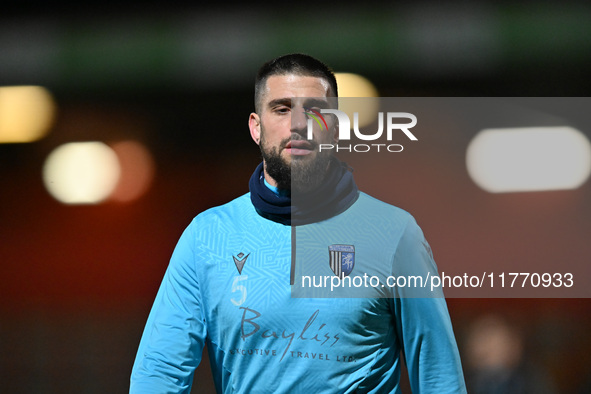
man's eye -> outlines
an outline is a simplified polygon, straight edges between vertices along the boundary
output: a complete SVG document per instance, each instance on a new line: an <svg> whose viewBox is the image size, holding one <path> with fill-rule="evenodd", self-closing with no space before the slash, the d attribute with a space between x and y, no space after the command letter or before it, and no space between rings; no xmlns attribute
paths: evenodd
<svg viewBox="0 0 591 394"><path fill-rule="evenodd" d="M290 108L288 107L278 107L274 109L274 112L282 114L284 113L288 113L290 110Z"/></svg>
<svg viewBox="0 0 591 394"><path fill-rule="evenodd" d="M306 107L305 110L307 112L315 114L320 114L323 107L318 106L315 106L311 107Z"/></svg>

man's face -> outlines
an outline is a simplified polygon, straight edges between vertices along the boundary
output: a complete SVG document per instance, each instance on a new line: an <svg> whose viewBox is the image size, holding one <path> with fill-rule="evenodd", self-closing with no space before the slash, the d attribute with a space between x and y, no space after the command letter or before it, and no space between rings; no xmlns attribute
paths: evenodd
<svg viewBox="0 0 591 394"><path fill-rule="evenodd" d="M296 189L303 192L316 188L322 180L330 159L330 151L319 152L319 144L335 143L337 131L332 117L325 116L329 130L323 130L314 122L312 141L307 139L308 116L304 113L311 108L317 110L329 107L328 98L331 94L328 82L321 78L288 74L271 76L267 79L266 88L261 98L260 114L252 113L249 122L252 138L259 144L263 158L267 182L282 189Z"/></svg>

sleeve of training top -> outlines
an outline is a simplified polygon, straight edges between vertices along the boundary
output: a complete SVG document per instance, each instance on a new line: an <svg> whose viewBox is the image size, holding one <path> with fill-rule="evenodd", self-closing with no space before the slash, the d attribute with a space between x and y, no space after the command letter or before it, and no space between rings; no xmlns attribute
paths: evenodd
<svg viewBox="0 0 591 394"><path fill-rule="evenodd" d="M148 318L139 347L131 375L130 394L162 393L190 393L194 371L200 362L206 335L206 329L202 311L202 303L199 284L196 277L194 256L193 252L194 242L193 226L191 225L183 233L174 251Z"/></svg>
<svg viewBox="0 0 591 394"><path fill-rule="evenodd" d="M466 393L466 389L458 350L445 299L439 288L436 293L432 293L430 287L422 288L418 286L414 288L396 288L397 295L393 298L395 322L408 371L412 392L416 394L437 393ZM394 275L403 275L407 277L419 275L424 278L438 274L431 250L419 226L411 218L401 238L394 257Z"/></svg>

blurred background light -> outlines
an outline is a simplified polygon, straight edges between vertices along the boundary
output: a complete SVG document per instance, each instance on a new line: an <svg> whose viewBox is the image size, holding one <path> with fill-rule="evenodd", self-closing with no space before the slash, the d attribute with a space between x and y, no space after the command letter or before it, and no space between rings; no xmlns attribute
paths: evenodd
<svg viewBox="0 0 591 394"><path fill-rule="evenodd" d="M360 75L351 73L334 73L337 80L339 92L339 96L344 97L378 97L378 90L370 80Z"/></svg>
<svg viewBox="0 0 591 394"><path fill-rule="evenodd" d="M136 199L142 196L148 189L153 179L155 170L154 160L146 147L139 142L130 140L115 143L110 145L116 154L119 162L121 171L119 180L115 188L110 196L111 199L122 202L128 202Z"/></svg>
<svg viewBox="0 0 591 394"><path fill-rule="evenodd" d="M363 127L373 123L377 120L377 114L379 110L379 94L377 89L370 80L360 75L352 73L334 73L338 83L339 109L347 114L352 122L356 111L359 115L358 123L359 127ZM365 98L362 100L351 100L347 98Z"/></svg>
<svg viewBox="0 0 591 394"><path fill-rule="evenodd" d="M52 97L48 90L39 86L12 86L8 87L0 87L0 143L23 143L36 141L44 137L52 126L55 114L55 105Z"/></svg>
<svg viewBox="0 0 591 394"><path fill-rule="evenodd" d="M473 181L481 188L492 193L574 189L582 185L591 174L591 146L587 138L575 128L566 127L548 127L501 129L487 129L480 132L473 138L468 147L466 157L467 170Z"/></svg>
<svg viewBox="0 0 591 394"><path fill-rule="evenodd" d="M96 204L108 197L114 189L119 179L120 173L120 168L116 153L112 149L102 142L76 142L62 145L50 153L45 162L43 169L43 181L50 194L59 201L66 204Z"/></svg>

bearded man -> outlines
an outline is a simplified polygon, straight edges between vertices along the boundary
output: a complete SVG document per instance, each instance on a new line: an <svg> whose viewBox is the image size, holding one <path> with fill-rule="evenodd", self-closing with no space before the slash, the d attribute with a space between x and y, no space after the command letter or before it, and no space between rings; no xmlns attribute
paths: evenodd
<svg viewBox="0 0 591 394"><path fill-rule="evenodd" d="M324 127L312 127L312 138L308 138L309 116L326 108L335 108L338 95L336 77L321 61L303 54L290 54L271 60L260 68L255 85L255 112L249 116L249 132L264 158L249 180L250 192L224 205L210 209L198 215L183 233L173 254L144 331L131 376L131 393L188 393L193 383L193 374L201 359L203 348L207 345L216 391L222 393L399 393L402 362L406 363L413 393L466 393L461 364L446 304L442 296L417 297L397 288L384 287L361 294L341 289L333 296L293 296L294 289L303 289L295 278L310 272L335 276L340 280L370 273L380 276L437 274L431 251L418 225L409 213L359 192L349 167L318 146L337 142L338 126L332 116L323 117Z"/></svg>

